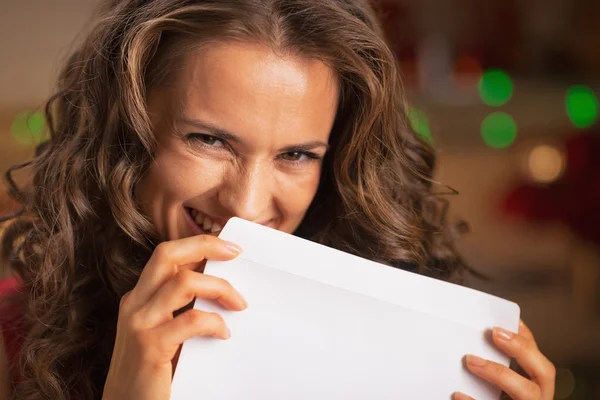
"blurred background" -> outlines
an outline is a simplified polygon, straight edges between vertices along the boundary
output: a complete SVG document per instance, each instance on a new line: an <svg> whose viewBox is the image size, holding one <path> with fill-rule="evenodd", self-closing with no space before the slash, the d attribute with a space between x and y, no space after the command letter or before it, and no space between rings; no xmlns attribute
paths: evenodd
<svg viewBox="0 0 600 400"><path fill-rule="evenodd" d="M378 0L377 5L389 40L404 73L412 126L436 147L440 154L438 170L439 193L459 192L448 196L452 221L467 220L471 229L459 242L460 251L476 273L467 280L470 286L515 301L521 306L522 316L534 332L542 350L558 368L556 399L600 399L600 132L599 111L600 79L600 0ZM49 94L62 61L98 6L99 0L0 0L0 171L33 156L33 144L44 139L44 120L39 108ZM15 207L3 190L0 194L0 214Z"/></svg>

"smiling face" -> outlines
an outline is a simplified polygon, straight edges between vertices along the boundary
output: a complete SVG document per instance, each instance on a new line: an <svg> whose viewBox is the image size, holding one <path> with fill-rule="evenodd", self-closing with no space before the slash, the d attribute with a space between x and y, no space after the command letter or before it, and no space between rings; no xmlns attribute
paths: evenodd
<svg viewBox="0 0 600 400"><path fill-rule="evenodd" d="M301 222L316 193L320 179L322 164L337 109L338 83L332 70L320 61L291 55L281 56L258 44L239 43L214 44L186 57L174 81L150 93L148 106L157 143L155 158L146 175L136 188L136 197L144 213L149 216L163 239L170 240L206 233L217 234L229 218L236 216L289 233L294 232Z"/></svg>

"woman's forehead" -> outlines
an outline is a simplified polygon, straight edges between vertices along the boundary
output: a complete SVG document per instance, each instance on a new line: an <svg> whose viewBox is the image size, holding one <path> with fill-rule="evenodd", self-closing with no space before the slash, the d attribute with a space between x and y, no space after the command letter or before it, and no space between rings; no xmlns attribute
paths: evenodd
<svg viewBox="0 0 600 400"><path fill-rule="evenodd" d="M263 136L274 137L285 134L290 136L312 134L324 139L328 137L337 110L338 92L338 83L333 71L320 60L276 54L267 47L256 44L235 42L215 44L185 56L174 84L170 85L168 99L161 95L162 102L168 101L173 118L199 120L228 129L243 135L260 132Z"/></svg>

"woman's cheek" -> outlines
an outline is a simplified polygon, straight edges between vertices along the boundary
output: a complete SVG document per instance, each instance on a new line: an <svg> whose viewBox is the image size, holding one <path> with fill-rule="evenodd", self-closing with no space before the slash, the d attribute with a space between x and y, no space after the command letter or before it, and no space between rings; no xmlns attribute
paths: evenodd
<svg viewBox="0 0 600 400"><path fill-rule="evenodd" d="M285 208L289 214L302 217L312 202L318 188L320 176L320 171L317 167L312 170L308 170L302 173L289 174L283 173L278 173L277 186L277 191L279 199L285 204Z"/></svg>

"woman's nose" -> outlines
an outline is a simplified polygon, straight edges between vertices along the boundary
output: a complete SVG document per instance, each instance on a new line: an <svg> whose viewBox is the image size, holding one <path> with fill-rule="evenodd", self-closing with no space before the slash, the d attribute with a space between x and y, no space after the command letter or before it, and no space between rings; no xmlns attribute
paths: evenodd
<svg viewBox="0 0 600 400"><path fill-rule="evenodd" d="M271 196L270 179L272 179L272 172L268 171L264 166L258 164L249 168L245 168L229 174L219 192L218 197L221 204L231 215L251 221L262 222L257 220L265 214L269 207L271 200Z"/></svg>

